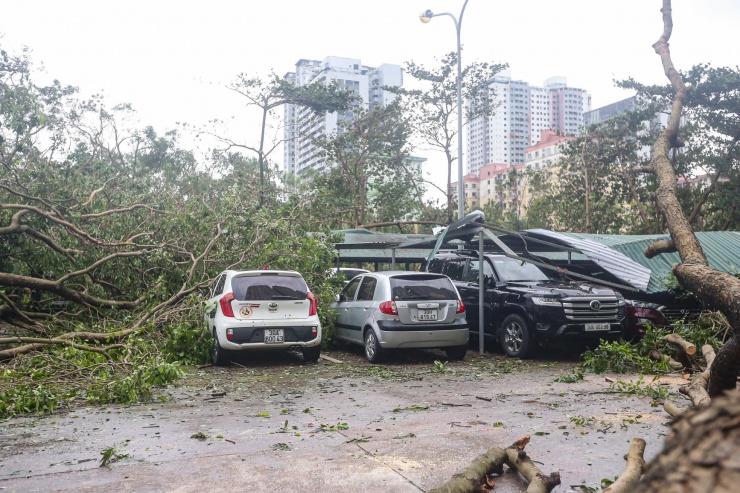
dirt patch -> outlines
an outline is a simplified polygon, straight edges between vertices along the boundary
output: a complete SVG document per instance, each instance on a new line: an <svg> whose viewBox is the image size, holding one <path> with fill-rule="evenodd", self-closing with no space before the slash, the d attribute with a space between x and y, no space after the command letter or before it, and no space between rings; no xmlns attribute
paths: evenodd
<svg viewBox="0 0 740 493"><path fill-rule="evenodd" d="M77 408L40 418L18 418L2 424L0 431L0 486L10 491L98 491L103 489L134 491L231 491L236 484L241 491L309 490L327 492L363 491L408 492L425 491L441 483L490 446L506 446L525 434L533 436L527 451L544 472L560 471L564 483L557 491L587 491L580 486L598 487L602 479L621 475L630 439L636 435L648 440L647 457L653 457L662 446L668 416L649 398L615 392L603 376L589 375L580 383L559 383L555 379L572 371L577 361L513 360L497 355L469 353L464 361L445 363L443 353L419 351L399 353L382 365L369 365L359 350L350 349L328 353L343 363L304 364L298 355L244 355L227 368L192 369L179 386L163 390L155 402L140 405ZM524 491L521 481L509 473L498 481L497 491ZM113 446L122 458L106 467L98 467L102 451ZM610 375L614 380L636 380L636 376Z"/></svg>

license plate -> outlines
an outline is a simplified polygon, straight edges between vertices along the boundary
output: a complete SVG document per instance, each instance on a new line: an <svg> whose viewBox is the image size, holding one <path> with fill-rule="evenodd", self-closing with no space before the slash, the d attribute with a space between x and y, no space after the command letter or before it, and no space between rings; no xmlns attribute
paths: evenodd
<svg viewBox="0 0 740 493"><path fill-rule="evenodd" d="M418 309L417 320L428 321L436 321L437 319L437 311L435 310L419 310Z"/></svg>
<svg viewBox="0 0 740 493"><path fill-rule="evenodd" d="M264 336L264 343L284 343L284 334L283 329L265 329Z"/></svg>
<svg viewBox="0 0 740 493"><path fill-rule="evenodd" d="M610 328L610 324L606 323L588 323L586 324L585 325L585 331L608 331Z"/></svg>

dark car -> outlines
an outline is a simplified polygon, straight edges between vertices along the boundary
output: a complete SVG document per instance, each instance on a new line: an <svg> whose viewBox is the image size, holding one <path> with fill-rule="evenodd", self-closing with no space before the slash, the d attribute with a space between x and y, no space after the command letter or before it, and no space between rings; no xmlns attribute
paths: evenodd
<svg viewBox="0 0 740 493"><path fill-rule="evenodd" d="M484 259L484 336L499 341L506 354L512 357L525 357L539 344L545 344L554 340L577 339L596 343L600 338L615 339L624 334L625 304L623 296L612 289L584 282L551 279L535 265L501 255L485 254ZM479 325L479 252L465 250L438 253L434 259L427 263L423 270L445 274L453 280L467 308L467 318L471 332L477 332Z"/></svg>
<svg viewBox="0 0 740 493"><path fill-rule="evenodd" d="M648 326L651 325L661 328L671 327L671 323L667 318L662 311L664 307L655 303L629 299L625 300L626 306L626 320L625 339L638 339L645 334Z"/></svg>

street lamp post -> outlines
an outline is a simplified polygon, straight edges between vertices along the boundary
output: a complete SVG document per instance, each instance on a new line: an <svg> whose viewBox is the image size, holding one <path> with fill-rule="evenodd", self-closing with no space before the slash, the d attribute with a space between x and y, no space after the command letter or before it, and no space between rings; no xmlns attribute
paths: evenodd
<svg viewBox="0 0 740 493"><path fill-rule="evenodd" d="M458 18L452 13L447 12L435 14L430 10L427 10L420 15L421 22L426 23L430 22L433 17L445 15L451 17L455 25L457 38L457 96L458 130L457 136L458 144L458 219L462 219L464 215L463 173L462 152L462 84L461 61L461 25L464 13L468 0L465 0Z"/></svg>

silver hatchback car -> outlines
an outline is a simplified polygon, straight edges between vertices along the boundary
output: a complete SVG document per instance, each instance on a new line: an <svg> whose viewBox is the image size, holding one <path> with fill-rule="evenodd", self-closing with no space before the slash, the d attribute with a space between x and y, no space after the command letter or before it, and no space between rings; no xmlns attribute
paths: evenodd
<svg viewBox="0 0 740 493"><path fill-rule="evenodd" d="M465 308L455 287L448 277L440 274L400 271L366 273L356 277L347 284L331 306L336 312L336 338L364 346L367 359L373 363L381 361L386 351L390 349L421 348L443 348L450 360L464 359L468 344L468 326L465 318Z"/></svg>

